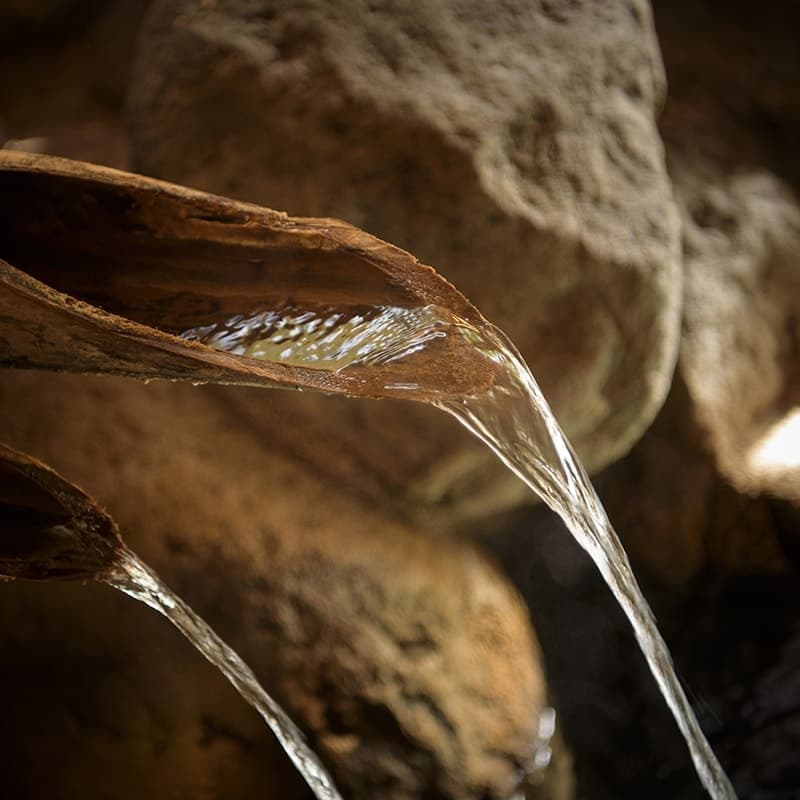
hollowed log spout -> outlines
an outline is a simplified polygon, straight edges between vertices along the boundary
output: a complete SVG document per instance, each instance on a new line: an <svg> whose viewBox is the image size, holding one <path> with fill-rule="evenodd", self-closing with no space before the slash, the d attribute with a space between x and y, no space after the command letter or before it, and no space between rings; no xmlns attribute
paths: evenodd
<svg viewBox="0 0 800 800"><path fill-rule="evenodd" d="M42 580L82 580L96 578L114 569L123 545L116 524L89 496L45 465L27 455L0 444L0 577Z"/></svg>
<svg viewBox="0 0 800 800"><path fill-rule="evenodd" d="M226 353L179 336L188 329L217 324L260 308L288 306L324 308L331 312L380 307L414 308L438 307L470 323L480 323L480 314L452 285L411 255L344 222L330 219L294 218L278 212L127 173L65 159L5 151L0 153L0 365L209 382L302 388L367 397L409 396L401 387L414 385L417 399L477 393L492 385L496 366L459 336L442 335L412 358L340 371L267 361Z"/></svg>

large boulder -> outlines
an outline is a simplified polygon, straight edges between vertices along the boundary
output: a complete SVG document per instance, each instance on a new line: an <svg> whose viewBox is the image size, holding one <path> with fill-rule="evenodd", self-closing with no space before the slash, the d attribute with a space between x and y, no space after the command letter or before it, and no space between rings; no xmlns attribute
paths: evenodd
<svg viewBox="0 0 800 800"><path fill-rule="evenodd" d="M796 193L800 173L795 150L800 132L800 89L795 31L800 23L800 10L796 4L777 3L773 13L762 13L748 2L725 3L707 0L697 4L657 4L657 17L670 79L670 97L661 123L683 220L685 263L685 319L681 350L681 370L691 396L695 415L710 442L721 472L740 490L750 494L765 492L796 503L800 502L800 207Z"/></svg>
<svg viewBox="0 0 800 800"><path fill-rule="evenodd" d="M766 496L753 497L736 490L718 469L713 448L706 438L701 422L695 418L694 403L682 378L678 376L661 412L650 429L629 455L598 475L595 482L611 518L636 566L657 579L664 590L678 592L702 575L716 574L725 575L745 573L779 575L787 573L792 566L791 541L798 536L792 533L793 524L781 518L789 513L782 502Z"/></svg>
<svg viewBox="0 0 800 800"><path fill-rule="evenodd" d="M679 228L654 117L663 99L664 79L648 6L645 2L465 4L297 3L276 0L156 1L144 28L128 105L136 167L152 174L302 214L339 216L407 249L445 274L522 347L573 441L591 469L605 465L627 451L650 422L666 394L676 353L680 299ZM331 447L318 450L318 467L324 470L330 451L370 449L370 468L383 487L376 497L398 496L446 506L442 519L453 520L517 504L524 495L518 483L455 427L422 410L363 404L357 411L313 397L304 401L302 414ZM296 400L277 396L268 401L276 415Z"/></svg>
<svg viewBox="0 0 800 800"><path fill-rule="evenodd" d="M414 531L341 494L336 486L317 478L240 414L231 398L260 391L34 373L6 373L0 383L0 440L43 460L93 495L119 524L125 539L245 657L265 684L298 719L337 778L346 797L409 800L423 796L506 800L535 756L539 712L544 703L544 683L527 611L503 575L471 545ZM254 714L245 714L221 677L214 678L198 654L193 662L177 632L159 631L148 615L106 592L3 586L0 592L4 720L14 727L16 757L4 767L4 780L22 788L16 796L68 796L90 780L90 764L112 760L121 783L115 798L188 793L198 797L303 796ZM58 747L49 722L65 720L67 741L80 740L81 762L71 746ZM111 779L104 773L96 778L101 795ZM38 752L49 769L30 769Z"/></svg>
<svg viewBox="0 0 800 800"><path fill-rule="evenodd" d="M685 332L683 337L681 367L692 396L697 416L710 438L722 473L743 492L767 492L800 503L800 206L788 186L769 170L749 167L735 173L712 163L690 165L675 156L675 170L685 215L687 263Z"/></svg>

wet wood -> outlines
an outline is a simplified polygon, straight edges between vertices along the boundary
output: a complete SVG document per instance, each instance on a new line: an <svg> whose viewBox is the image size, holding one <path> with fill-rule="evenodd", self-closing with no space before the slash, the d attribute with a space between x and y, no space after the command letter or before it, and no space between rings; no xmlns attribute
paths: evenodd
<svg viewBox="0 0 800 800"><path fill-rule="evenodd" d="M94 578L114 568L122 544L116 524L89 496L42 463L25 454L0 444L0 577L8 578L76 580Z"/></svg>
<svg viewBox="0 0 800 800"><path fill-rule="evenodd" d="M0 365L222 383L302 388L367 397L405 396L402 390L384 388L389 384L413 383L421 387L416 398L481 391L492 384L495 366L457 337L445 336L412 363L360 367L346 374L261 361L227 354L177 336L192 327L220 322L258 306L305 303L336 308L358 305L442 306L468 321L480 321L480 314L450 283L406 252L339 220L290 217L283 213L108 168L46 156L0 150Z"/></svg>

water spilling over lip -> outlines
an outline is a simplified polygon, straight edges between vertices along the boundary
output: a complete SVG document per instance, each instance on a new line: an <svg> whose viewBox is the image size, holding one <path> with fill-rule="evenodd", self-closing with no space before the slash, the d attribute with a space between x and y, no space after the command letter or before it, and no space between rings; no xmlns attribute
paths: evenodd
<svg viewBox="0 0 800 800"><path fill-rule="evenodd" d="M702 731L676 674L668 648L660 634L651 611L638 585L623 547L586 473L559 426L530 370L514 347L501 331L486 322L474 342L502 367L496 385L483 395L461 399L445 398L434 404L456 417L466 428L493 450L500 460L535 492L559 515L574 538L589 554L626 615L649 667L686 742L699 778L713 800L731 800L737 796Z"/></svg>
<svg viewBox="0 0 800 800"><path fill-rule="evenodd" d="M233 354L339 373L347 375L377 364L387 367L385 389L406 391L408 399L423 400L454 416L556 512L582 547L589 553L629 620L645 658L686 741L700 780L713 800L730 800L736 796L700 727L675 672L668 649L657 628L652 613L639 588L623 548L590 481L559 426L527 365L507 338L489 322L470 322L437 305L426 305L413 308L387 307L311 308L288 304L230 317L225 323L187 329L181 336ZM392 364L409 365L437 341L455 336L497 366L495 385L480 394L455 396L426 389L410 381L392 381Z"/></svg>

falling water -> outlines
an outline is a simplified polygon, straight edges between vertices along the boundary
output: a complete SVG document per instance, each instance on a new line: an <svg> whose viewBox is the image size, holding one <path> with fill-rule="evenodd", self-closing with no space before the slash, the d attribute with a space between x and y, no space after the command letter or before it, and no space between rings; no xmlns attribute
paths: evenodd
<svg viewBox="0 0 800 800"><path fill-rule="evenodd" d="M700 779L713 800L729 800L736 796L728 779L705 738L675 672L667 646L659 632L650 609L639 588L625 552L588 477L566 439L525 362L504 334L485 320L475 325L438 306L403 308L380 306L347 309L284 307L233 317L225 323L187 330L182 336L234 354L350 374L361 368L414 358L440 338L457 335L498 367L495 383L489 390L474 396L453 397L443 393L431 402L431 388L405 383L409 399L424 399L452 415L486 445L560 516L576 540L590 555L627 616L649 666L686 741ZM397 389L399 385L388 382L386 388Z"/></svg>
<svg viewBox="0 0 800 800"><path fill-rule="evenodd" d="M720 800L735 798L733 789L702 731L677 677L668 648L661 636L652 613L638 585L623 547L585 471L568 443L531 372L510 341L497 329L487 323L479 332L475 328L475 345L502 368L493 389L477 397L443 400L435 405L454 416L477 437L489 446L505 464L546 502L562 519L578 543L588 552L628 618L640 647L687 744L699 777L711 797Z"/></svg>
<svg viewBox="0 0 800 800"><path fill-rule="evenodd" d="M317 757L306 743L302 734L278 704L263 689L252 671L232 649L179 597L169 589L151 569L129 550L123 549L120 554L116 569L102 578L107 583L151 607L169 619L206 659L219 669L244 699L260 713L316 796L320 800L342 800L331 778Z"/></svg>

